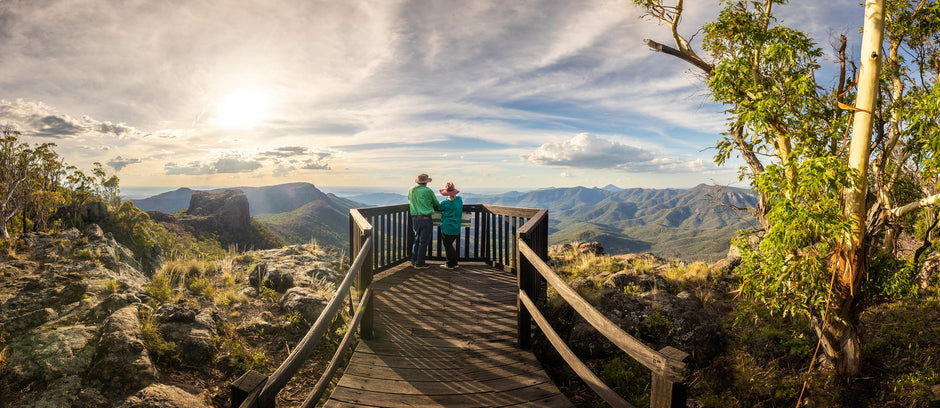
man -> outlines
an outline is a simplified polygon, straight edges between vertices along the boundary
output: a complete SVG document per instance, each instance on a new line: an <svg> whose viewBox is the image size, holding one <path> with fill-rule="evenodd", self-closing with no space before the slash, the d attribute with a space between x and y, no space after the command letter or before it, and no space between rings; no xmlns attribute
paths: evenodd
<svg viewBox="0 0 940 408"><path fill-rule="evenodd" d="M439 203L433 191L426 185L433 180L426 174L420 174L414 182L418 183L409 190L408 195L413 228L415 235L411 263L417 269L425 269L429 268L425 261L427 247L430 241L433 228L433 224L431 216L438 207Z"/></svg>

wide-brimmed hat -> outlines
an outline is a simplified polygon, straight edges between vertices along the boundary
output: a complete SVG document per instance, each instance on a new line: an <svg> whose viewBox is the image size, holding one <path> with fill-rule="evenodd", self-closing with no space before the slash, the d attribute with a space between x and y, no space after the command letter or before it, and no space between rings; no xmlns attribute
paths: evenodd
<svg viewBox="0 0 940 408"><path fill-rule="evenodd" d="M432 181L432 179L427 175L429 174L421 174L416 178L415 182L419 184L426 184Z"/></svg>
<svg viewBox="0 0 940 408"><path fill-rule="evenodd" d="M445 186L445 188L439 190L441 195L446 196L455 196L459 194L459 190L457 190L452 182L447 182Z"/></svg>

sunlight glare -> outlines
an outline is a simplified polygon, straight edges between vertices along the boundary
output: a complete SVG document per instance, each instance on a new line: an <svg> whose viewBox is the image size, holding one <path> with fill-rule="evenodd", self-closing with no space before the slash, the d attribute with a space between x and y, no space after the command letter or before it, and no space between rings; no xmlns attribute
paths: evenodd
<svg viewBox="0 0 940 408"><path fill-rule="evenodd" d="M228 94L217 106L213 119L213 123L219 126L243 128L255 126L261 122L265 117L268 103L266 95L262 92L258 90L240 90Z"/></svg>

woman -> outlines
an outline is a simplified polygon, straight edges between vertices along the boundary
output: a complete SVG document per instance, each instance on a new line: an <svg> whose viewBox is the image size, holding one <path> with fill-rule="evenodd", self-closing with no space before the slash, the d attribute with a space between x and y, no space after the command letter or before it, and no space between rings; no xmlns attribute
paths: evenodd
<svg viewBox="0 0 940 408"><path fill-rule="evenodd" d="M441 220L439 229L443 237L443 241L447 259L446 264L441 264L441 268L454 270L459 267L457 263L458 254L454 244L460 233L462 214L462 198L457 196L459 193L452 182L447 182L445 188L439 190L441 195L445 196L447 199L442 201L439 205L439 209L441 212Z"/></svg>

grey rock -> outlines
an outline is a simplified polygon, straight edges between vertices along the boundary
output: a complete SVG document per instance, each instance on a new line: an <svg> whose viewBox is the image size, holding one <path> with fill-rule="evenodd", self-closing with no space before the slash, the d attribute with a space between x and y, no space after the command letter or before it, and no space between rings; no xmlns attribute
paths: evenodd
<svg viewBox="0 0 940 408"><path fill-rule="evenodd" d="M200 398L184 390L174 386L165 384L153 384L136 393L116 406L116 408L207 408L210 406Z"/></svg>
<svg viewBox="0 0 940 408"><path fill-rule="evenodd" d="M79 208L79 215L82 220L87 223L96 223L104 221L109 218L109 213L106 202L96 201L84 205Z"/></svg>
<svg viewBox="0 0 940 408"><path fill-rule="evenodd" d="M310 289L301 287L294 287L287 290L285 294L282 298L280 304L286 314L299 313L304 319L308 326L313 324L317 319L325 307L328 301L324 296L317 293Z"/></svg>
<svg viewBox="0 0 940 408"><path fill-rule="evenodd" d="M186 366L201 367L211 362L216 352L215 343L212 338L217 334L215 319L207 308L198 314L195 310L176 305L166 304L157 309L155 316L159 324L160 331L166 340L174 342L177 346L180 353L181 363Z"/></svg>
<svg viewBox="0 0 940 408"><path fill-rule="evenodd" d="M30 329L38 326L52 320L58 318L58 313L54 310L50 308L40 308L15 317L3 325L4 329L10 332L18 332Z"/></svg>
<svg viewBox="0 0 940 408"><path fill-rule="evenodd" d="M89 374L90 378L100 382L102 390L118 394L123 394L142 388L158 379L158 373L150 358L141 334L141 325L136 307L132 306L126 306L113 313L105 322L98 345L95 361Z"/></svg>
<svg viewBox="0 0 940 408"><path fill-rule="evenodd" d="M28 332L22 335L13 337L8 341L7 369L12 378L18 381L28 382L35 381L49 381L66 376L83 374L88 371L94 356L96 347L94 340L97 333L96 326L75 325L58 327L50 330Z"/></svg>

